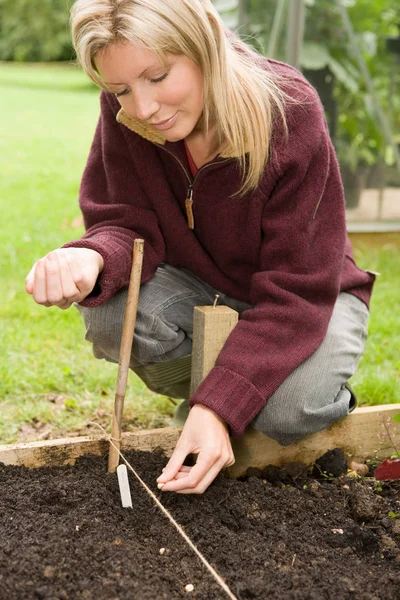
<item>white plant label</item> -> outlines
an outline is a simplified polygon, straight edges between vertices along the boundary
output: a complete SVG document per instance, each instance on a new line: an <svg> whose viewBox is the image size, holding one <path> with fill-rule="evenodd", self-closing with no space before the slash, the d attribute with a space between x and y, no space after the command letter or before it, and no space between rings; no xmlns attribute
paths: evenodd
<svg viewBox="0 0 400 600"><path fill-rule="evenodd" d="M129 484L127 468L125 464L120 464L117 468L117 473L122 505L125 509L129 507L132 508L132 502L130 489Z"/></svg>

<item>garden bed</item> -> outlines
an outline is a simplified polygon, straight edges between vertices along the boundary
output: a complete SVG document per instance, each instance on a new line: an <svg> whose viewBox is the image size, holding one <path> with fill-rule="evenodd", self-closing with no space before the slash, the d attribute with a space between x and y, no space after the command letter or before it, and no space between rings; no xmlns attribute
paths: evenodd
<svg viewBox="0 0 400 600"><path fill-rule="evenodd" d="M203 496L190 496L162 493L157 490L156 479L168 459L159 452L127 452L128 459L221 576L238 599L263 598L294 600L313 599L398 600L400 587L400 518L400 481L378 483L372 478L354 479L344 476L331 478L325 473L334 470L334 466L323 464L312 472L293 464L252 471L249 476L235 481L220 475ZM86 456L79 458L74 466L28 468L21 466L0 466L0 597L9 600L37 599L42 600L129 600L194 598L208 600L228 597L130 472L133 509L121 508L116 474L107 474L107 462L105 457ZM189 583L194 591L184 590Z"/></svg>

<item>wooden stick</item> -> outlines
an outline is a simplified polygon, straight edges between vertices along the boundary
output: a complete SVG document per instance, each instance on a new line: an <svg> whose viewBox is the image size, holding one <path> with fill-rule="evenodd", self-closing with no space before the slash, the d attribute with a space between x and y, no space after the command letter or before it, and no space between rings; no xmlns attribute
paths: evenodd
<svg viewBox="0 0 400 600"><path fill-rule="evenodd" d="M109 450L108 467L108 472L115 472L119 463L119 452L121 441L121 424L127 383L137 310L144 250L144 240L140 239L136 239L134 243L133 252L133 258L123 326L118 371L111 436L114 445L110 444Z"/></svg>
<svg viewBox="0 0 400 600"><path fill-rule="evenodd" d="M223 346L229 335L238 322L238 313L232 309L226 306L217 306L215 302L213 306L194 307L193 336L192 361L191 382L191 394L194 393L202 381L213 367L218 356Z"/></svg>

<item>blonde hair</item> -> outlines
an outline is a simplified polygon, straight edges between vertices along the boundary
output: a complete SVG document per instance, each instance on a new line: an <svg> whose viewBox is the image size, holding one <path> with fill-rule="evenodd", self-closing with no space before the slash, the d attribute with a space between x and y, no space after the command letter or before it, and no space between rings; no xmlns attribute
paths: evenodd
<svg viewBox="0 0 400 600"><path fill-rule="evenodd" d="M76 0L71 11L71 28L74 47L80 64L89 77L99 86L105 88L94 63L96 53L112 43L132 43L154 52L163 64L167 54L184 55L200 66L204 80L204 109L203 118L207 131L211 120L216 126L215 142L216 148L226 142L238 158L243 175L241 188L236 194L244 194L253 190L259 185L269 156L273 125L278 117L286 129L285 112L286 95L279 84L279 78L260 64L261 56L250 51L249 47L235 36L227 36L225 27L211 1L207 0Z"/></svg>

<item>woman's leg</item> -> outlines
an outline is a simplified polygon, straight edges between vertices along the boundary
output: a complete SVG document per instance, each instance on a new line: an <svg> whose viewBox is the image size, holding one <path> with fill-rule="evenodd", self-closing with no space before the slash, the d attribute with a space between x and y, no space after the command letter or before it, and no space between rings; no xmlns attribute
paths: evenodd
<svg viewBox="0 0 400 600"><path fill-rule="evenodd" d="M292 373L271 397L264 408L252 422L254 427L276 440L282 445L289 445L310 433L324 429L337 420L348 414L351 395L345 385L355 372L364 347L367 334L368 309L360 300L349 294L341 293L335 306L325 339L315 353ZM220 302L240 312L251 306L232 299L217 291L189 273L167 265L162 265L151 280L141 286L130 366L152 391L183 400L189 398L194 306L211 305L217 292L221 295ZM127 291L122 291L106 304L94 308L78 307L84 319L87 331L85 338L93 343L93 352L96 357L118 363ZM188 412L187 403L178 409L176 424L182 424Z"/></svg>
<svg viewBox="0 0 400 600"><path fill-rule="evenodd" d="M189 398L193 325L193 310L195 306L208 305L212 304L216 293L221 294L221 303L225 303L225 296L189 273L165 264L160 266L153 278L141 286L139 297L134 339L131 357L130 366L152 391L175 398L184 399ZM90 308L78 306L86 325L86 339L92 343L95 357L118 363L127 293L125 289L105 304L98 307ZM248 306L243 303L228 299L236 310L242 310Z"/></svg>
<svg viewBox="0 0 400 600"><path fill-rule="evenodd" d="M351 294L341 293L337 300L325 339L315 353L295 370L269 399L265 407L252 422L252 426L285 446L297 441L308 434L325 429L332 423L348 414L351 394L345 385L355 372L367 338L368 309L362 302Z"/></svg>

